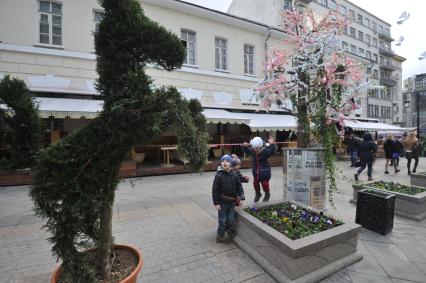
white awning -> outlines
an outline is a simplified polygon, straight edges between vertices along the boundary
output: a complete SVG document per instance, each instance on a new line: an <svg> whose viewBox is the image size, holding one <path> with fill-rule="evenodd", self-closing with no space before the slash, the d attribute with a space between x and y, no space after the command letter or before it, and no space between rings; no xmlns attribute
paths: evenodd
<svg viewBox="0 0 426 283"><path fill-rule="evenodd" d="M353 120L345 120L345 126L351 128L356 131L370 131L391 132L403 132L408 130L409 129L398 127L398 126L381 123L364 122Z"/></svg>
<svg viewBox="0 0 426 283"><path fill-rule="evenodd" d="M206 118L208 123L228 123L245 124L249 124L249 119L244 116L240 115L243 113L235 113L231 112L221 109L204 109L202 113Z"/></svg>
<svg viewBox="0 0 426 283"><path fill-rule="evenodd" d="M51 116L58 118L66 118L64 117L77 118L84 117L89 118L93 118L97 116L100 111L102 111L104 102L101 100L76 99L60 98L55 98L37 97L35 99L39 106L40 116L43 118L47 118Z"/></svg>
<svg viewBox="0 0 426 283"><path fill-rule="evenodd" d="M294 130L297 128L297 124L296 117L290 115L268 114L244 113L237 113L243 116L250 120L249 125L252 131L265 131L286 130Z"/></svg>

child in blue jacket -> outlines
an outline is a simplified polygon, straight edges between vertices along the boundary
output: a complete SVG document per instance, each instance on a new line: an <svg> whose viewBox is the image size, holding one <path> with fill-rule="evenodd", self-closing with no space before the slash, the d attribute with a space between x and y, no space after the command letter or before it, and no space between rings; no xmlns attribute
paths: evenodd
<svg viewBox="0 0 426 283"><path fill-rule="evenodd" d="M267 202L270 198L270 194L269 181L271 177L271 171L269 163L268 158L274 154L276 150L276 146L274 144L274 139L270 137L267 144L264 146L263 140L259 137L255 137L248 143L243 143L243 149L245 153L251 156L252 160L252 164L253 184L256 194L253 202L258 202L262 195L260 191L260 185L261 185L265 194L263 202Z"/></svg>

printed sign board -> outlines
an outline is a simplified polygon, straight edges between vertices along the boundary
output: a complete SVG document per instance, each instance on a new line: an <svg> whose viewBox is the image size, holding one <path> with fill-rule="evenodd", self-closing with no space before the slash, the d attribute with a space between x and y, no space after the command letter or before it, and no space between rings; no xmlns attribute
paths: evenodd
<svg viewBox="0 0 426 283"><path fill-rule="evenodd" d="M325 175L323 160L323 153L322 149L285 149L284 156L283 172L284 174L284 190L283 194L285 199L294 201L319 209L324 209L325 207L326 186Z"/></svg>

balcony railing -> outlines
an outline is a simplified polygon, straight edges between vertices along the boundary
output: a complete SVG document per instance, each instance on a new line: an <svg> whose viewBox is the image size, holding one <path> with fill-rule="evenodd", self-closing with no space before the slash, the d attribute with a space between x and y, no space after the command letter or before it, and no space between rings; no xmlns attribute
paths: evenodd
<svg viewBox="0 0 426 283"><path fill-rule="evenodd" d="M386 56L393 56L395 54L392 50L387 48L379 47L379 53Z"/></svg>
<svg viewBox="0 0 426 283"><path fill-rule="evenodd" d="M392 71L396 71L397 69L398 68L390 63L384 62L380 62L379 65L380 68L386 69Z"/></svg>
<svg viewBox="0 0 426 283"><path fill-rule="evenodd" d="M379 38L387 41L390 42L394 41L394 40L389 33L384 32L379 30L378 32L378 36Z"/></svg>
<svg viewBox="0 0 426 283"><path fill-rule="evenodd" d="M395 78L391 78L383 77L381 78L380 79L381 86L382 85L395 86L397 84L397 80Z"/></svg>

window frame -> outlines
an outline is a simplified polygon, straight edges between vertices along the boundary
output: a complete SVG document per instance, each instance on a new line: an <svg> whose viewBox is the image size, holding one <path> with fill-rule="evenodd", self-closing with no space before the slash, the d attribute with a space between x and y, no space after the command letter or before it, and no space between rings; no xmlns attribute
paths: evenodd
<svg viewBox="0 0 426 283"><path fill-rule="evenodd" d="M215 52L215 71L225 72L229 72L229 60L228 56L229 48L228 39L219 36L215 36L214 40ZM216 40L219 40L225 42L225 48L216 45ZM218 53L219 59L219 68L217 68L216 55L219 50L219 55ZM224 55L225 59L225 67L224 69L222 65L223 63L222 59ZM225 50L223 53L223 49Z"/></svg>
<svg viewBox="0 0 426 283"><path fill-rule="evenodd" d="M63 3L59 1L45 0L38 0L38 12L39 16L38 25L38 39L36 45L56 47L57 48L63 48ZM41 9L42 3L49 3L49 11L45 11ZM48 33L42 32L41 27L43 24L48 26ZM54 3L60 7L60 12L54 12ZM48 43L41 41L42 36L47 37L48 39ZM47 23L42 23L42 19L43 15L47 17ZM54 34L55 27L60 29L60 34ZM55 18L60 18L60 24L54 23ZM55 38L60 40L60 43L55 43Z"/></svg>
<svg viewBox="0 0 426 283"><path fill-rule="evenodd" d="M244 43L243 48L244 67L244 73L245 75L254 76L255 74L255 46L252 44ZM250 64L249 59L251 54L252 64L252 69L250 73ZM253 53L246 53L246 47L251 48L252 52ZM247 59L247 67L246 64L246 59ZM245 71L247 70L248 72ZM248 58L246 58L247 56Z"/></svg>
<svg viewBox="0 0 426 283"><path fill-rule="evenodd" d="M181 34L180 38L181 42L184 41L188 43L189 42L188 37L189 34L193 34L194 38L193 45L194 45L193 50L193 65L189 58L191 50L188 48L188 44L186 44L186 53L185 58L183 64L185 66L193 66L191 67L197 66L198 61L197 58L197 38L196 40L197 33L194 31L189 29L181 28ZM184 40L182 37L183 33L185 33L187 34L187 38Z"/></svg>

